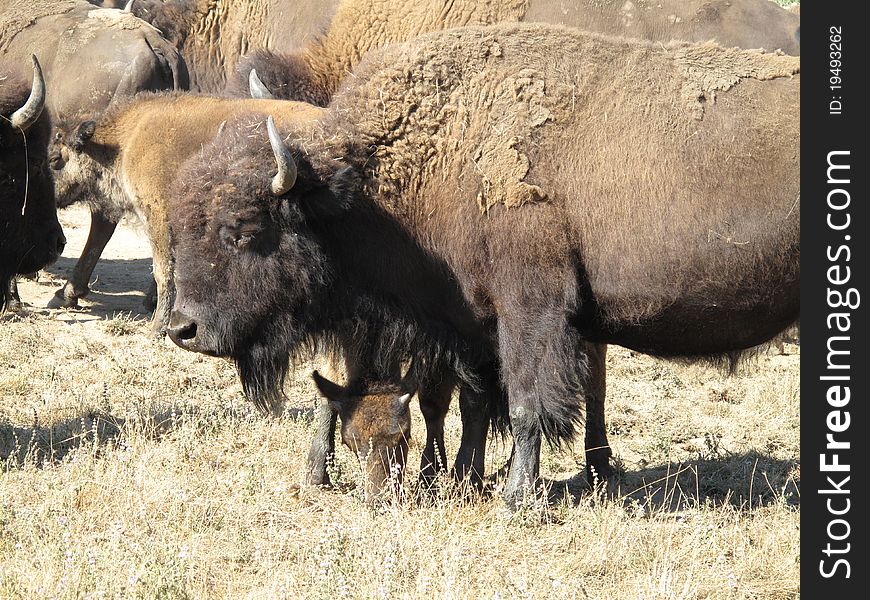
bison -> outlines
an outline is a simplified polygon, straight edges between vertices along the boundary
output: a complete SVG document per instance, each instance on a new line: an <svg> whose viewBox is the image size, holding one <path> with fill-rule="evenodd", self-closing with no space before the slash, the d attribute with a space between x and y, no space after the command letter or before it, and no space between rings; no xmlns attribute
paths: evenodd
<svg viewBox="0 0 870 600"><path fill-rule="evenodd" d="M190 68L192 90L215 93L223 90L228 76L232 74L241 55L258 48L287 52L302 47L307 40L320 32L334 12L337 0L135 0L131 7L132 13L157 27L180 50Z"/></svg>
<svg viewBox="0 0 870 600"><path fill-rule="evenodd" d="M279 55L260 49L240 63L235 77L228 82L227 93L232 96L246 96L249 90L255 97L299 100L326 106L342 81L368 50L393 42L404 41L423 32L470 24L488 24L506 21L537 21L578 26L584 29L661 41L677 38L698 41L716 38L726 45L777 48L799 55L799 20L767 0L745 0L734 3L704 1L659 3L654 6L635 6L633 2L592 4L576 2L561 3L558 8L547 2L502 0L493 3L428 1L382 0L377 2L344 0L324 35L311 41L302 51L291 55ZM599 391L589 396L587 410L592 419L587 421L587 469L589 478L607 479L612 473L609 463L610 449L607 441L604 414L605 369L603 355L607 348L598 348L591 353L600 359L593 364L593 387ZM430 407L449 407L450 389L444 386L442 400L424 404ZM482 465L483 446L481 442L470 446ZM428 443L422 464L434 457ZM317 432L316 440L330 438L329 432ZM325 474L325 463L321 465L313 471ZM334 414L331 421L324 417L318 422L335 424ZM267 84L262 83L255 69L260 69ZM312 456L326 456L313 450Z"/></svg>
<svg viewBox="0 0 870 600"><path fill-rule="evenodd" d="M48 116L43 109L46 101L46 88L39 62L34 55L32 59L32 82L29 86L14 67L0 64L0 312L6 307L9 282L15 274L35 271L53 262L61 254L66 241L57 218L53 186L47 168L45 150L49 134L50 124Z"/></svg>
<svg viewBox="0 0 870 600"><path fill-rule="evenodd" d="M186 95L178 93L139 95L116 104L98 120L83 121L52 142L49 160L56 182L57 192L70 202L100 199L102 206L115 207L109 218L117 223L124 214L134 214L144 223L151 243L157 287L157 305L153 320L156 331L161 333L169 321L171 268L166 211L169 188L180 165L214 137L224 122L235 114L250 111L271 111L283 123L314 118L323 110L304 103L277 101L255 100L244 101ZM83 258L92 258L94 263L100 254L89 255L87 247Z"/></svg>
<svg viewBox="0 0 870 600"><path fill-rule="evenodd" d="M244 96L247 92L247 77L252 66L257 69L266 85L276 97L310 102L325 106L340 84L367 51L392 43L409 40L422 33L454 27L518 21L559 24L607 34L665 42L675 39L700 42L713 39L725 46L776 49L795 55L799 54L799 17L766 0L660 0L654 3L638 0L595 2L569 0L556 3L545 0L497 0L485 3L472 0L343 0L325 33L294 54L275 54L275 48L250 46L255 52L240 62L237 74L228 81L229 95Z"/></svg>
<svg viewBox="0 0 870 600"><path fill-rule="evenodd" d="M121 10L96 8L85 0L46 0L36 3L29 0L6 0L0 8L0 54L16 62L25 60L38 47L50 93L46 106L55 128L51 140L63 138L70 125L97 118L115 101L130 97L142 90L185 89L188 85L187 68L176 49L148 24ZM100 195L87 199L91 207L92 219L88 241L70 279L49 303L51 307L76 306L78 298L87 294L89 279L98 258L117 225L118 209L103 203ZM68 206L73 199L57 194L58 206Z"/></svg>
<svg viewBox="0 0 870 600"><path fill-rule="evenodd" d="M313 378L318 389L330 406L331 412L341 416L341 437L343 442L358 458L366 473L365 495L370 501L382 496L388 491L390 482L398 483L402 481L411 433L410 400L416 389L408 382L390 383L383 381L367 381L363 379L354 379L345 387L333 382L314 371Z"/></svg>
<svg viewBox="0 0 870 600"><path fill-rule="evenodd" d="M472 371L494 348L507 398L515 452L503 495L513 504L521 498L525 482L538 479L541 438L555 443L573 437L587 383L586 343L614 343L656 356L701 359L738 353L772 338L799 316L799 59L784 55L681 43L661 44L612 38L559 27L522 24L464 28L432 34L368 55L313 129L292 129L288 142L275 146L234 122L182 170L170 216L176 262L176 293L169 334L181 348L235 359L246 390L256 402L272 402L286 356L350 318L382 323L428 356L434 346Z"/></svg>

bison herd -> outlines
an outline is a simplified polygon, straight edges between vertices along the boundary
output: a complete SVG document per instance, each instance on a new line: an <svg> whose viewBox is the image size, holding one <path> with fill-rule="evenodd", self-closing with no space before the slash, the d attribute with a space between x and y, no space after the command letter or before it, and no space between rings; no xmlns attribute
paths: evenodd
<svg viewBox="0 0 870 600"><path fill-rule="evenodd" d="M234 360L246 396L263 411L280 410L285 378L295 358L322 351L344 364L345 384L313 374L321 395L306 480L325 485L339 416L342 440L365 462L371 499L399 480L408 454L411 396L417 393L427 430L420 475L429 480L445 465L444 419L457 387L463 428L454 475L480 485L489 430L512 435L514 449L502 495L514 506L538 479L540 444L569 442L584 424L589 481L612 480L604 413L606 347L613 343L656 356L698 359L734 358L780 333L799 318L800 132L799 17L767 0L547 1L541 0L130 0L7 0L0 9L0 278L3 308L18 304L15 276L41 269L59 257L65 243L55 209L82 201L92 210L91 234L70 278L49 306L74 307L120 218L133 214L143 222L153 248L152 327L184 349Z"/></svg>

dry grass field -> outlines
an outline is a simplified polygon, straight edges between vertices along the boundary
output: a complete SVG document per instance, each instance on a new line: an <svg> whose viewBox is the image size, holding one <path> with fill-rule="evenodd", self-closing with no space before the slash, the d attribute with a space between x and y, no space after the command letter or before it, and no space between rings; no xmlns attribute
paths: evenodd
<svg viewBox="0 0 870 600"><path fill-rule="evenodd" d="M799 345L762 352L733 376L699 365L679 366L613 347L608 358L608 424L624 495L612 500L590 495L584 480L582 443L557 451L545 449L542 464L551 499L549 507L533 502L511 515L497 496L472 497L444 481L436 494L417 489L412 464L403 501L369 509L358 493L359 469L349 451L341 447L334 467L337 491L298 487L312 429L310 415L314 397L309 365L302 365L288 384L289 408L281 418L264 418L246 404L230 363L186 352L150 336L140 303L149 267L147 245L141 233L122 225L95 274L94 293L81 311L40 310L71 266L86 234L87 212L77 207L60 214L70 242L64 258L37 282L24 282L21 293L32 306L28 314L0 316L0 598L618 598L793 598L799 596ZM496 473L510 451L508 442L491 440L487 472ZM455 452L461 425L455 409L448 422L448 452ZM411 460L419 460L423 425L416 418Z"/></svg>

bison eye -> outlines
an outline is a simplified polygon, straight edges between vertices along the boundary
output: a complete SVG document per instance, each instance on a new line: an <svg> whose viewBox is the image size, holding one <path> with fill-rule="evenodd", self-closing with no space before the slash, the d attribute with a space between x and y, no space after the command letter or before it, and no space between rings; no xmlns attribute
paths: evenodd
<svg viewBox="0 0 870 600"><path fill-rule="evenodd" d="M238 248L244 248L249 246L254 239L254 235L251 233L239 233L235 240L235 246Z"/></svg>

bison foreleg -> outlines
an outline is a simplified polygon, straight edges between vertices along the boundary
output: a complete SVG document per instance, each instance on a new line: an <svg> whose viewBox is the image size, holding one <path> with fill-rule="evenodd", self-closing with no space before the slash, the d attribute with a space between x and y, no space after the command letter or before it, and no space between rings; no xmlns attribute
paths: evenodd
<svg viewBox="0 0 870 600"><path fill-rule="evenodd" d="M586 392L586 433L585 442L587 479L593 487L601 485L609 486L613 479L613 471L610 465L611 450L607 437L605 419L606 376L606 345L585 344L589 361L589 379Z"/></svg>
<svg viewBox="0 0 870 600"><path fill-rule="evenodd" d="M89 282L95 267L105 247L112 236L117 226L117 222L108 218L98 211L91 211L91 225L88 238L81 255L74 268L72 275L62 288L58 290L48 304L48 308L69 308L78 306L78 299L87 295L89 291Z"/></svg>
<svg viewBox="0 0 870 600"><path fill-rule="evenodd" d="M324 398L318 398L315 410L315 433L307 460L308 465L305 480L306 484L330 486L331 483L327 467L329 461L335 456L335 436L338 414L330 405L329 401Z"/></svg>
<svg viewBox="0 0 870 600"><path fill-rule="evenodd" d="M425 421L427 433L426 444L422 454L420 469L420 479L429 486L434 480L438 472L446 470L447 461L444 443L444 423L450 405L452 392L455 385L455 377L445 374L438 383L423 386L418 393L421 411Z"/></svg>
<svg viewBox="0 0 870 600"><path fill-rule="evenodd" d="M17 312L23 308L17 285L17 279L13 276L9 281L7 289L2 291L2 293L6 294L6 309L11 312Z"/></svg>

